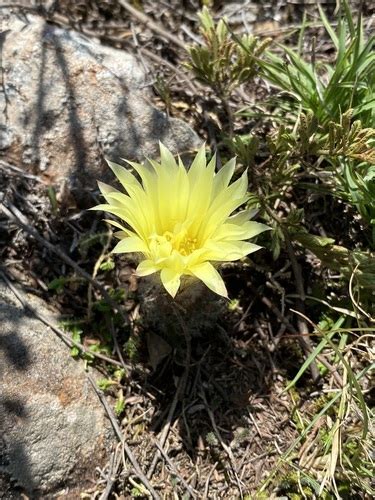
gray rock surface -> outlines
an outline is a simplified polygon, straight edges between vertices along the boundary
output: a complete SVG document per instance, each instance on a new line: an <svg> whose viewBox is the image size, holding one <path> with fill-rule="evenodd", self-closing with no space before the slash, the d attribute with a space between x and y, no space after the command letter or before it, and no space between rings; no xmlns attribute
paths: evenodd
<svg viewBox="0 0 375 500"><path fill-rule="evenodd" d="M114 442L114 436L109 422L96 395L86 377L82 363L71 358L68 349L49 328L26 312L10 290L0 279L0 498L8 490L4 498L14 498L14 488L19 487L32 498L41 497L63 490L69 498L79 498L79 493L94 479L96 466L103 466ZM40 312L54 320L44 303L29 296L30 303Z"/></svg>
<svg viewBox="0 0 375 500"><path fill-rule="evenodd" d="M95 186L95 179L104 178L109 169L103 160L104 156L114 161L120 158L139 159L157 154L159 139L172 150L181 153L189 151L198 146L201 142L193 130L181 120L169 118L151 105L150 79L133 55L103 45L76 32L59 28L46 23L44 19L29 14L20 16L3 12L2 40L3 90L0 86L0 112L3 116L0 125L0 153L17 165L22 165L38 173L42 172L46 179L61 185L59 181L67 179L69 185Z"/></svg>

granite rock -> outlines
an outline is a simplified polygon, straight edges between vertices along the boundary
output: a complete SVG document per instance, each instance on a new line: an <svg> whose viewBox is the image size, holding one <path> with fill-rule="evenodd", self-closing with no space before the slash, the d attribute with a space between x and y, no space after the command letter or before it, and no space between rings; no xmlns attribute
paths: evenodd
<svg viewBox="0 0 375 500"><path fill-rule="evenodd" d="M150 78L133 55L124 51L104 46L97 41L71 30L63 29L48 23L41 17L28 14L20 16L3 11L2 46L3 85L0 89L0 107L3 112L0 124L0 153L13 163L39 174L52 183L61 187L64 182L69 186L94 187L96 179L104 179L108 170L103 157L116 161L120 158L137 159L158 154L158 140L162 141L166 146L176 152L183 153L195 149L201 142L193 130L181 120L168 117L152 105Z"/></svg>
<svg viewBox="0 0 375 500"><path fill-rule="evenodd" d="M73 491L81 491L95 480L95 467L104 465L115 442L113 431L101 405L86 376L82 362L73 360L66 345L45 325L25 311L8 287L0 279L0 490L8 492L6 498L14 498L14 491L22 491L32 498L42 497L62 491L72 498L79 498L79 492L76 497ZM29 296L29 300L34 308L54 322L55 318L41 301Z"/></svg>

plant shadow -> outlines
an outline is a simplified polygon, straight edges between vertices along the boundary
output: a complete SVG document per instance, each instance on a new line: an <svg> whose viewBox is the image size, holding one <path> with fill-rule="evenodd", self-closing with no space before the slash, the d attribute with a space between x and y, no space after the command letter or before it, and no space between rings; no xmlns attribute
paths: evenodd
<svg viewBox="0 0 375 500"><path fill-rule="evenodd" d="M166 425L170 425L172 437L165 444L169 457L181 457L181 451L197 466L204 458L222 470L229 469L228 473L248 462L254 476L254 481L259 483L263 461L272 461L275 454L275 443L291 442L293 431L290 426L290 412L293 406L287 395L280 396L283 390L281 373L288 370L287 364L297 366L292 354L286 361L283 345L272 353L251 324L246 331L239 329L238 317L223 309L223 313L209 329L203 329L199 335L191 339L191 355L187 379L182 394L175 396L185 375L186 353L186 344L183 336L178 347L173 352L145 381L145 388L153 394L155 411L148 427L149 431L161 436ZM173 400L177 398L176 409L171 420L169 413Z"/></svg>

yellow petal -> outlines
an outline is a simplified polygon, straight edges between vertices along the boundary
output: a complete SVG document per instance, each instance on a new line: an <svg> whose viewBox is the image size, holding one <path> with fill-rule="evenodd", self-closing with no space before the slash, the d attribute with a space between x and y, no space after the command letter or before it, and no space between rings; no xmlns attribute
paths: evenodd
<svg viewBox="0 0 375 500"><path fill-rule="evenodd" d="M155 224L155 228L157 231L161 231L161 223L159 215L159 202L158 191L156 187L158 182L158 178L156 170L154 169L152 165L143 165L138 163L127 161L127 163L133 167L140 177L142 181L143 188L147 196L148 202L148 208L153 214Z"/></svg>
<svg viewBox="0 0 375 500"><path fill-rule="evenodd" d="M108 200L107 195L114 192L118 192L118 190L109 185L104 183L100 181L98 181L98 186L101 193L107 202L108 202Z"/></svg>
<svg viewBox="0 0 375 500"><path fill-rule="evenodd" d="M227 188L232 177L234 172L236 160L237 159L233 158L227 162L218 172L215 176L214 180L213 191L212 197L215 198L222 191Z"/></svg>
<svg viewBox="0 0 375 500"><path fill-rule="evenodd" d="M199 233L199 240L204 241L210 237L215 230L228 218L233 211L247 201L248 197L246 193L248 184L247 176L247 172L245 171L241 178L234 182L228 187L220 192L217 197L213 199Z"/></svg>
<svg viewBox="0 0 375 500"><path fill-rule="evenodd" d="M108 202L117 206L123 205L125 204L129 206L130 198L137 207L136 213L138 218L139 217L138 213L142 213L143 217L143 221L146 221L146 226L149 227L147 223L154 224L154 218L149 215L154 213L151 209L151 199L146 194L143 188L134 175L130 173L127 169L113 162L107 161L107 162L122 185L129 195L128 196L116 190L110 192L106 192L105 197Z"/></svg>
<svg viewBox="0 0 375 500"><path fill-rule="evenodd" d="M146 243L142 239L137 236L130 236L123 239L116 245L112 251L112 253L122 253L137 252L141 252L145 253L149 250Z"/></svg>
<svg viewBox="0 0 375 500"><path fill-rule="evenodd" d="M209 262L205 262L194 266L190 268L191 273L199 279L204 282L205 285L214 292L224 297L227 297L227 291L224 283L220 275L216 269Z"/></svg>
<svg viewBox="0 0 375 500"><path fill-rule="evenodd" d="M127 232L127 229L122 225L118 222L114 220L110 219L103 219L104 221L113 226L123 231Z"/></svg>
<svg viewBox="0 0 375 500"><path fill-rule="evenodd" d="M156 203L153 204L154 216L154 222L159 233L162 234L167 231L171 231L180 217L184 217L186 213L186 207L188 196L188 184L186 171L178 166L172 154L160 142L161 164L158 164L150 159L150 162L156 173L156 180L153 189L157 197Z"/></svg>
<svg viewBox="0 0 375 500"><path fill-rule="evenodd" d="M141 218L139 213L135 216L134 211L130 210L128 206L122 205L121 207L110 204L100 204L92 209L105 211L119 217L123 220L140 236L144 239L147 239L147 231L145 231L144 220Z"/></svg>
<svg viewBox="0 0 375 500"><path fill-rule="evenodd" d="M188 176L185 167L180 164L173 181L173 189L176 194L176 197L173 203L171 203L171 178L168 179L166 189L168 190L167 199L168 215L172 228L175 224L183 222L187 215L188 202L189 198L189 185Z"/></svg>
<svg viewBox="0 0 375 500"><path fill-rule="evenodd" d="M212 239L217 241L220 240L228 241L237 240L243 240L252 238L265 231L271 229L271 228L263 224L251 221L247 221L241 225L231 224L224 224L219 227L216 232L212 235Z"/></svg>
<svg viewBox="0 0 375 500"><path fill-rule="evenodd" d="M206 160L205 143L203 143L201 147L199 149L188 171L189 180L193 185L195 179L200 175L201 169L206 168Z"/></svg>
<svg viewBox="0 0 375 500"><path fill-rule="evenodd" d="M177 164L174 157L170 151L160 142L159 143L161 163L162 167L167 170L169 174L172 174L176 172L177 168Z"/></svg>
<svg viewBox="0 0 375 500"><path fill-rule="evenodd" d="M166 268L165 268L161 270L160 277L163 285L169 294L174 298L180 286L180 278L181 274L172 269Z"/></svg>
<svg viewBox="0 0 375 500"><path fill-rule="evenodd" d="M229 223L240 225L247 221L251 219L257 214L259 210L256 208L254 209L249 209L241 211L229 217L227 221Z"/></svg>
<svg viewBox="0 0 375 500"><path fill-rule="evenodd" d="M154 187L156 178L156 173L151 166L143 165L138 163L125 160L138 174L140 177L142 182L143 188L148 195L152 195L154 191Z"/></svg>
<svg viewBox="0 0 375 500"><path fill-rule="evenodd" d="M146 276L154 273L158 271L159 269L155 266L154 261L146 259L148 260L141 261L136 270L136 274L139 276Z"/></svg>
<svg viewBox="0 0 375 500"><path fill-rule="evenodd" d="M191 221L191 230L195 237L198 233L201 226L204 222L207 216L207 211L211 203L214 174L216 163L216 156L215 154L209 163L205 168L205 159L201 166L200 171L196 168L196 177L189 176L190 191L189 204L187 212L187 220Z"/></svg>
<svg viewBox="0 0 375 500"><path fill-rule="evenodd" d="M217 206L216 203L214 208L210 207L209 211L206 215L205 221L202 225L198 236L200 241L205 241L212 236L217 229L227 220L232 212L237 208L245 203L248 199L248 195L241 197L243 198L232 199L229 193L226 199L222 200L222 204Z"/></svg>
<svg viewBox="0 0 375 500"><path fill-rule="evenodd" d="M112 234L117 238L121 240L125 238L129 237L129 235L128 231L124 232L126 231L118 231Z"/></svg>
<svg viewBox="0 0 375 500"><path fill-rule="evenodd" d="M154 223L153 211L149 205L149 201L143 192L142 198L133 196L131 197L119 192L115 192L107 195L107 197L111 205L113 204L117 207L126 211L127 215L132 221L130 224L144 237L152 231L155 224Z"/></svg>
<svg viewBox="0 0 375 500"><path fill-rule="evenodd" d="M214 241L208 241L205 246L207 249L207 254L205 254L205 258L208 260L225 262L238 260L253 252L263 248L259 246L248 242L240 241L222 241L218 242Z"/></svg>
<svg viewBox="0 0 375 500"><path fill-rule="evenodd" d="M108 165L109 165L113 172L124 188L131 196L134 191L142 190L142 187L133 174L132 174L124 167L108 160L107 161Z"/></svg>

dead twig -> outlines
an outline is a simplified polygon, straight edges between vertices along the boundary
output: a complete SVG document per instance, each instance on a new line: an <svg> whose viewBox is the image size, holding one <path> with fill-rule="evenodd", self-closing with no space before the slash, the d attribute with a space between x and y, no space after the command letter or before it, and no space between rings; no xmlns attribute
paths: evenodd
<svg viewBox="0 0 375 500"><path fill-rule="evenodd" d="M95 280L98 272L103 261L105 257L109 247L112 240L112 232L109 228L108 238L103 248L99 257L96 261L93 270L91 278ZM88 285L87 294L88 303L87 308L87 318L90 319L92 314L92 296L93 286L90 282ZM107 224L108 228L109 226L108 222Z"/></svg>
<svg viewBox="0 0 375 500"><path fill-rule="evenodd" d="M231 449L223 440L220 432L216 424L215 418L213 413L208 403L203 389L200 393L200 396L203 401L206 410L209 417L216 436L221 446L227 455L229 460L232 472L235 478L241 499L243 498L241 483L240 479L239 479L235 465L235 460Z"/></svg>
<svg viewBox="0 0 375 500"><path fill-rule="evenodd" d="M128 370L128 366L125 362L118 342L117 333L114 326L112 317L107 322L109 325L110 330L111 334L114 344L115 350L120 360L122 366L127 372Z"/></svg>
<svg viewBox="0 0 375 500"><path fill-rule="evenodd" d="M266 297L260 294L254 287L250 286L251 289L259 296L262 303L264 304L274 313L281 323L285 325L293 335L298 339L301 335L291 323L284 317L276 306ZM316 359L328 369L341 388L342 386L342 379L337 370L334 366L329 363L325 356L320 353L320 354L316 356ZM309 349L308 356L313 351L312 346L310 351ZM284 338L286 337L284 334Z"/></svg>
<svg viewBox="0 0 375 500"><path fill-rule="evenodd" d="M50 321L30 304L23 293L15 287L7 277L5 273L0 268L0 276L2 279L11 290L20 302L24 308L31 312L33 315L51 329L55 333L59 336L59 337L69 348L76 347L84 354L97 358L117 366L123 367L122 363L118 361L100 353L88 350L84 345L74 340L68 335ZM131 370L131 366L126 365L127 371Z"/></svg>
<svg viewBox="0 0 375 500"><path fill-rule="evenodd" d="M93 378L90 374L87 374L88 379L93 387L109 418L113 428L118 438L122 445L124 451L132 465L134 470L135 474L145 487L148 491L154 500L160 500L160 497L151 484L146 476L142 471L138 462L126 442L120 427L114 414L104 395L98 388Z"/></svg>
<svg viewBox="0 0 375 500"><path fill-rule="evenodd" d="M218 464L216 461L208 474L207 479L206 477L204 492L203 496L203 500L205 500L209 498L208 496L210 479L211 479L212 475L214 472Z"/></svg>
<svg viewBox="0 0 375 500"><path fill-rule="evenodd" d="M143 24L162 37L168 40L185 51L186 49L185 43L180 40L169 32L164 29L163 27L156 23L146 15L135 8L131 5L125 0L118 0L118 3L133 16L139 21Z"/></svg>
<svg viewBox="0 0 375 500"><path fill-rule="evenodd" d="M113 452L110 462L109 471L107 477L107 482L105 490L102 493L99 498L99 500L107 500L109 497L111 493L114 483L115 485L117 473L121 463L121 456L117 457L117 461L116 458L117 450L116 448L116 452Z"/></svg>
<svg viewBox="0 0 375 500"><path fill-rule="evenodd" d="M167 463L171 470L172 474L178 478L179 480L184 486L192 498L198 498L197 494L178 472L176 468L173 463L164 450L162 446L156 441L155 440L155 444L159 450L161 454Z"/></svg>
<svg viewBox="0 0 375 500"><path fill-rule="evenodd" d="M10 3L8 4L2 4L0 5L0 9L19 9L23 10L37 13L40 12L40 7L34 6L36 7L24 5L21 3Z"/></svg>
<svg viewBox="0 0 375 500"><path fill-rule="evenodd" d="M147 49L143 47L139 47L139 52L144 55L152 61L157 62L155 63L161 64L168 68L176 74L182 81L181 83L186 84L194 95L198 95L205 90L203 86L196 82L193 83L188 75L184 74L180 69L171 63L167 60L161 57Z"/></svg>
<svg viewBox="0 0 375 500"><path fill-rule="evenodd" d="M305 314L305 296L303 280L301 268L297 260L292 243L291 242L289 236L285 230L284 233L287 251L290 259L295 280L297 292L299 296L296 305L299 311L303 314ZM299 340L301 347L307 356L311 353L312 349L311 341L309 335L309 330L306 322L301 315L297 319L298 328L300 333ZM320 377L320 373L314 360L310 365L311 375L315 383Z"/></svg>
<svg viewBox="0 0 375 500"><path fill-rule="evenodd" d="M173 418L177 405L183 382L183 376L179 378L179 383L167 416L167 420L163 428L158 441L159 445L162 447L164 446L169 433ZM156 466L160 458L161 454L159 448L155 454L151 464L147 472L147 476L150 480L154 472Z"/></svg>
<svg viewBox="0 0 375 500"><path fill-rule="evenodd" d="M297 291L299 298L296 304L298 310L304 315L305 313L305 304L304 306L305 296L303 278L301 268L297 260L287 229L284 227L283 222L266 203L263 203L263 207L271 218L277 222L283 233L285 240L287 252L291 263ZM297 322L300 335L298 340L306 356L308 356L312 351L312 347L310 339L308 335L309 331L306 321L304 320L302 316L298 316ZM321 377L314 359L310 365L310 369L313 380L316 381ZM259 194L263 200L263 194L259 188Z"/></svg>
<svg viewBox="0 0 375 500"><path fill-rule="evenodd" d="M8 119L8 108L9 100L6 88L5 81L5 74L2 62L2 47L6 37L10 30L6 30L4 31L0 31L0 82L1 92L3 93L4 97L4 106L2 111L4 115L6 122Z"/></svg>
<svg viewBox="0 0 375 500"><path fill-rule="evenodd" d="M41 178L41 177L31 174L30 174L19 168L1 159L0 162L0 168L5 171L7 175L13 175L21 177L28 179L33 180L39 183L44 184L44 182ZM12 174L8 171L10 170L15 173Z"/></svg>
<svg viewBox="0 0 375 500"><path fill-rule="evenodd" d="M128 325L129 321L127 317L119 306L110 296L103 286L82 268L72 259L67 255L58 247L54 245L41 236L35 228L30 223L27 219L15 206L8 202L9 208L5 206L1 201L0 204L0 209L6 216L10 220L16 224L33 237L40 243L58 256L62 260L70 266L79 274L83 277L94 287L99 290L103 297L112 308L120 314L124 322L124 325Z"/></svg>

